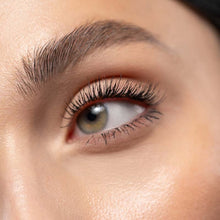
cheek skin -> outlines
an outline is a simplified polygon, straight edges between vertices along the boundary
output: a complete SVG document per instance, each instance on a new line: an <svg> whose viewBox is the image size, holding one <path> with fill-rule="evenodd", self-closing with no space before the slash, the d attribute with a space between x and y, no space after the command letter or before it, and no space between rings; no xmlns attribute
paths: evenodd
<svg viewBox="0 0 220 220"><path fill-rule="evenodd" d="M170 200L173 188L173 177L168 170L162 168L155 171L150 182L148 179L146 182L144 177L140 177L135 181L131 181L126 184L121 183L113 184L108 184L104 187L99 187L92 190L88 195L89 200L91 205L94 219L146 219L146 217L149 219L160 219L160 216L164 216L167 211L166 208L170 202Z"/></svg>
<svg viewBox="0 0 220 220"><path fill-rule="evenodd" d="M130 183L126 185L108 186L108 185L104 188L92 189L88 196L89 203L92 208L91 215L94 219L179 219L180 216L185 216L189 219L200 219L206 216L208 220L212 216L214 220L216 216L216 205L219 201L215 193L218 186L215 183L216 180L210 180L208 175L201 174L193 175L193 169L185 171L185 175L182 171L174 173L172 166L170 169L162 169L156 173L154 178L151 181L143 183Z"/></svg>
<svg viewBox="0 0 220 220"><path fill-rule="evenodd" d="M198 103L195 99L185 104L185 109L179 112L180 114L178 118L178 113L175 114L175 121L170 121L171 130L166 132L170 137L166 137L161 136L166 149L173 149L169 151L170 157L169 163L171 167L170 171L173 169L178 169L178 173L174 178L173 193L170 199L171 205L167 207L167 220L170 215L174 219L179 219L179 216L183 216L187 219L218 219L217 216L219 216L220 210L217 204L220 204L220 190L219 185L220 181L219 174L219 170L216 170L216 164L212 162L217 160L213 149L215 137L214 132L213 134L209 115L212 114L207 107L204 107L206 103Z"/></svg>
<svg viewBox="0 0 220 220"><path fill-rule="evenodd" d="M191 152L189 157L189 151L180 157L176 155L176 161L170 159L169 164L164 164L164 168L162 167L157 170L155 170L151 176L150 180L146 178L147 174L147 167L142 166L142 176L133 175L136 177L136 181L132 179L125 182L118 179L115 183L103 181L100 185L92 186L87 194L92 216L96 219L177 219L181 216L185 216L189 219L200 219L206 216L208 220L213 214L213 220L219 211L215 204L219 204L219 195L218 197L219 188L218 184L219 180L212 175L209 163L208 162L206 156L198 156L199 152Z"/></svg>

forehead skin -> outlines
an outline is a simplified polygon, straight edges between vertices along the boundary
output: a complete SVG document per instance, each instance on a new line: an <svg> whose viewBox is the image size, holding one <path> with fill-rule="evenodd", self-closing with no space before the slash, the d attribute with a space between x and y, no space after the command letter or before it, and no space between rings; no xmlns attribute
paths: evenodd
<svg viewBox="0 0 220 220"><path fill-rule="evenodd" d="M220 52L219 41L213 28L190 10L178 2L170 0L79 0L28 0L0 0L0 146L0 171L0 214L7 219L133 219L217 219L220 214L220 162L219 158L220 150L219 126L220 122L219 86L220 78ZM179 68L171 66L171 76L165 76L178 88L180 82L184 90L178 91L182 96L186 95L191 98L183 104L184 110L174 106L169 107L175 109L176 118L171 116L166 131L160 131L156 137L158 148L152 153L157 155L151 157L149 152L139 154L138 149L119 153L115 157L106 155L90 156L79 156L69 163L69 158L62 161L43 155L51 145L45 141L44 146L37 150L37 143L31 144L31 134L26 127L25 122L31 116L24 114L22 119L17 123L15 118L21 117L16 111L22 102L15 90L15 66L19 66L22 57L29 51L55 37L61 37L70 32L76 27L86 22L108 19L127 22L135 24L152 32L173 51L180 63ZM158 168L150 172L153 167Z"/></svg>

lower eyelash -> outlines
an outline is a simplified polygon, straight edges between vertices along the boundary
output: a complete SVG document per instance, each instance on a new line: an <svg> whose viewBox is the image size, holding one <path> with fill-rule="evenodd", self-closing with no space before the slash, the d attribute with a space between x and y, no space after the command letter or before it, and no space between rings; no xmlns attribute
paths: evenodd
<svg viewBox="0 0 220 220"><path fill-rule="evenodd" d="M159 120L162 115L163 114L159 111L155 109L150 109L144 114L143 114L136 119L135 118L132 122L124 124L121 126L120 127L109 130L106 131L99 134L95 134L89 137L89 138L86 143L86 145L90 143L93 140L96 145L98 140L99 142L101 138L104 142L106 146L107 145L109 140L111 139L115 139L117 134L125 133L127 135L131 134L129 133L133 131L134 131L142 126L149 126L149 124L145 121L153 123L154 120Z"/></svg>

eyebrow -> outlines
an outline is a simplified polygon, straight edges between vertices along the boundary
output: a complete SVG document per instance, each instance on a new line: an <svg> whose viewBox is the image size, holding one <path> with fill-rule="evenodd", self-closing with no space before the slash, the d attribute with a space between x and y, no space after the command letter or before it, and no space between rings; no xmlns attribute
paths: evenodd
<svg viewBox="0 0 220 220"><path fill-rule="evenodd" d="M22 57L22 69L17 68L17 81L16 85L18 92L25 96L36 92L36 89L43 85L51 79L65 71L70 65L72 69L87 56L91 54L98 49L105 49L114 45L121 45L136 42L147 42L148 44L160 46L164 47L157 37L150 32L138 26L132 24L110 20L106 20L102 21L98 21L91 23L87 23L75 28L72 32L58 39L53 39L49 41L44 45L35 49L33 53L28 52L26 56Z"/></svg>

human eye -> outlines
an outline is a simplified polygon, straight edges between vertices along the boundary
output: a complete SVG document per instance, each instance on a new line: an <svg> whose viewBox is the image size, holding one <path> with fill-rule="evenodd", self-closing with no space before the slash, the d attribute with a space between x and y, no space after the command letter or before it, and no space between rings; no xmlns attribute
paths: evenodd
<svg viewBox="0 0 220 220"><path fill-rule="evenodd" d="M108 78L100 79L92 83L90 83L78 92L67 106L66 109L65 120L67 120L68 133L67 138L68 143L72 143L76 140L84 140L84 145L91 145L86 148L92 148L92 145L104 145L121 143L121 141L128 141L132 136L132 132L137 133L138 129L142 129L146 127L150 130L153 123L159 120L163 113L158 108L164 96L157 83L149 82L144 82L130 78L116 77L112 78ZM122 135L126 135L122 139Z"/></svg>

